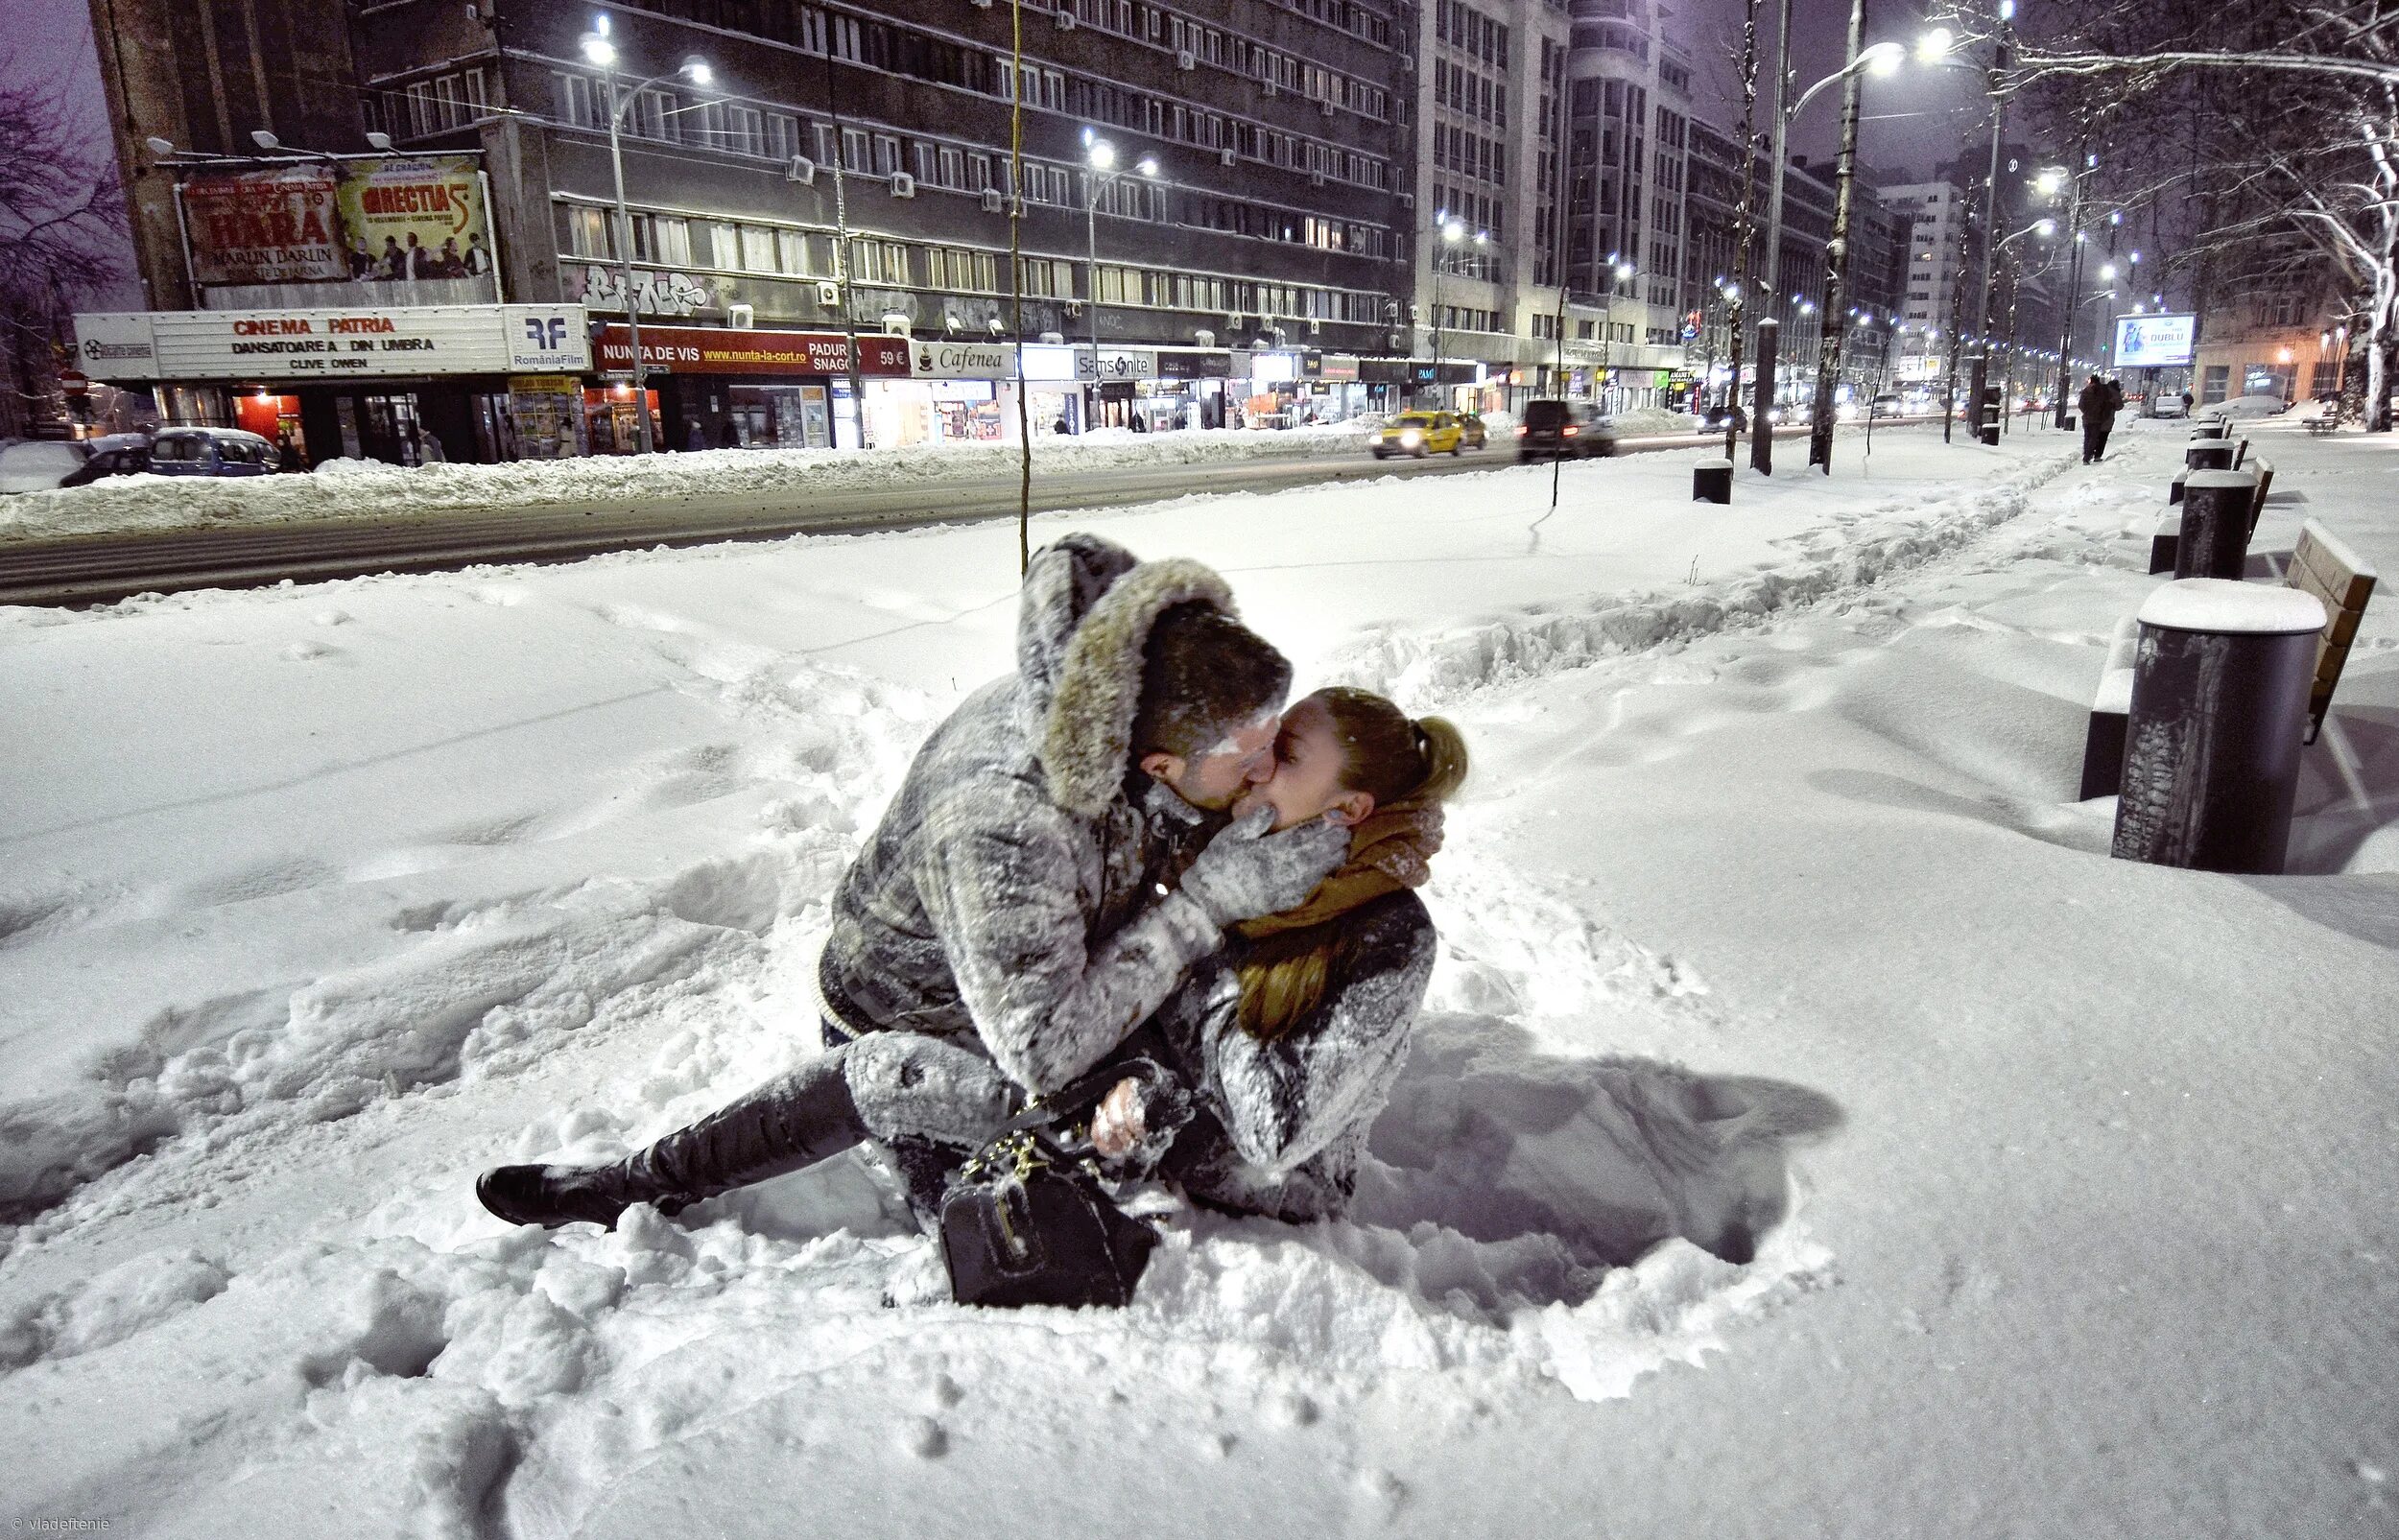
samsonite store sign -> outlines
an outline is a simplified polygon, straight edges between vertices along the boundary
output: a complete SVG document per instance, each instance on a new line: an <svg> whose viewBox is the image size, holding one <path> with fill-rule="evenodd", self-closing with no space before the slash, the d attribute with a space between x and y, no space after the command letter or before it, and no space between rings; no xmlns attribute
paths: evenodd
<svg viewBox="0 0 2399 1540"><path fill-rule="evenodd" d="M579 305L415 306L379 310L199 311L77 316L78 347L87 360L86 372L108 379L308 381L315 379L585 371L591 364L584 308ZM150 356L140 357L146 336Z"/></svg>

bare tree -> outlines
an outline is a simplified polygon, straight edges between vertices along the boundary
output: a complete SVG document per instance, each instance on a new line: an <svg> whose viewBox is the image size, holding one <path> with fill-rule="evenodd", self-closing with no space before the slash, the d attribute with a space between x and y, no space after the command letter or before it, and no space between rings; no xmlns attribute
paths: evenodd
<svg viewBox="0 0 2399 1540"><path fill-rule="evenodd" d="M2366 348L2368 427L2389 432L2394 362L2399 364L2399 8L2373 0L2356 5L2277 0L2236 11L2190 0L2067 0L2048 10L2041 36L2026 38L2003 85L2048 124L2053 141L2108 145L2106 191L2117 206L2175 206L2184 220L2176 264L2190 277L2201 309L2221 287L2313 287L2328 273L2349 292Z"/></svg>
<svg viewBox="0 0 2399 1540"><path fill-rule="evenodd" d="M125 275L126 216L112 155L76 128L69 104L57 81L28 82L8 59L0 59L0 78L15 83L0 86L0 363L8 375L0 395L0 434L21 434L30 422L57 415L59 349L69 342L71 317L76 304L98 287Z"/></svg>

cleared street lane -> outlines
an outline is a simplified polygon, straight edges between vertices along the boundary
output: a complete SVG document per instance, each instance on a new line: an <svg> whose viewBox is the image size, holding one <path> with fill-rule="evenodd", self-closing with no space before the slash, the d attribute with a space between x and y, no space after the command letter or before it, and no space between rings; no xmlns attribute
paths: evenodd
<svg viewBox="0 0 2399 1540"><path fill-rule="evenodd" d="M885 488L813 491L804 486L764 501L755 492L511 509L500 514L455 513L82 536L0 545L0 604L67 605L109 603L134 594L447 569L481 563L560 561L616 550L779 538L800 533L851 533L1014 516L1019 486L1013 474ZM1423 460L1376 461L1361 449L1327 457L1054 472L1035 466L1031 504L1035 511L1118 507L1208 491L1269 491L1392 476L1410 478L1493 470L1514 465L1513 441L1497 439L1485 450ZM1625 453L1695 447L1713 440L1698 436L1627 440ZM1777 429L1777 439L1804 437L1804 428Z"/></svg>

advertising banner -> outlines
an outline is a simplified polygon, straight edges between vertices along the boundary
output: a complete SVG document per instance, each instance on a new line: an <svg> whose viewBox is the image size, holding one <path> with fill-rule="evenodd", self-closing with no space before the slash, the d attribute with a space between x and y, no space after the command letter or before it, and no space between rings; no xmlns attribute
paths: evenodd
<svg viewBox="0 0 2399 1540"><path fill-rule="evenodd" d="M487 274L492 267L489 229L475 158L456 155L344 162L338 195L345 260L345 276L385 280L473 277Z"/></svg>
<svg viewBox="0 0 2399 1540"><path fill-rule="evenodd" d="M919 378L949 379L1012 379L1017 375L1016 349L1011 344L963 344L919 341L910 346L911 373Z"/></svg>
<svg viewBox="0 0 2399 1540"><path fill-rule="evenodd" d="M843 334L772 330L643 325L641 332L642 359L645 370L669 373L777 376L847 374L848 340ZM906 376L909 372L906 340L875 335L860 337L860 373L869 376ZM612 322L603 328L599 344L599 367L614 371L629 370L632 360L628 327Z"/></svg>
<svg viewBox="0 0 2399 1540"><path fill-rule="evenodd" d="M2123 316L2117 320L2113 364L2118 368L2188 366L2193 362L2196 333L2196 314Z"/></svg>
<svg viewBox="0 0 2399 1540"><path fill-rule="evenodd" d="M251 171L205 172L187 177L180 188L194 280L202 287L458 279L489 276L494 265L487 208L474 156L364 158Z"/></svg>
<svg viewBox="0 0 2399 1540"><path fill-rule="evenodd" d="M340 282L351 276L340 231L336 169L330 165L200 175L186 179L181 190L194 280L202 286Z"/></svg>

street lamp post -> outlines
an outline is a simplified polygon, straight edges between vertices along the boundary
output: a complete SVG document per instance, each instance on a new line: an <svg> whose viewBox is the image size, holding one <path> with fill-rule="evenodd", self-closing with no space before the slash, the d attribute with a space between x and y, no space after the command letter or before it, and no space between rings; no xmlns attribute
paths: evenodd
<svg viewBox="0 0 2399 1540"><path fill-rule="evenodd" d="M616 67L619 53L609 36L607 16L604 13L595 18L593 32L583 37L581 47L585 58L604 71L608 96L607 131L613 180L620 278L626 306L636 424L636 450L645 455L655 449L646 390L646 373L640 339L637 297L633 286L632 230L625 187L621 137L625 108L657 82L678 75L697 84L706 84L712 76L707 62L696 57L687 58L677 70L647 78L629 92L622 90Z"/></svg>
<svg viewBox="0 0 2399 1540"><path fill-rule="evenodd" d="M2069 265L2068 295L2075 296L2081 292L2082 251L2086 236L2080 225L2084 179L2097 163L2097 154L2085 154L2083 167L2072 175L2068 224L2072 246ZM2068 423L2074 340L2079 321L2080 302L2077 300L2062 307L2061 335L2058 349L2059 371L2054 423L2062 431Z"/></svg>
<svg viewBox="0 0 2399 1540"><path fill-rule="evenodd" d="M1769 225L1764 272L1770 300L1779 305L1784 295L1781 240L1784 211L1789 129L1795 117L1821 92L1835 83L1844 83L1847 119L1854 120L1856 109L1856 83L1861 71L1886 76L1899 67L1906 52L1900 43L1888 41L1862 48L1863 4L1854 5L1847 60L1841 69L1811 84L1793 100L1791 96L1791 54L1792 0L1783 0L1777 41L1777 107L1774 114L1768 204ZM1752 467L1771 474L1771 430L1756 421L1763 409L1752 419ZM1919 51L1928 55L1948 45L1946 33L1928 35ZM1827 295L1828 305L1838 296Z"/></svg>
<svg viewBox="0 0 2399 1540"><path fill-rule="evenodd" d="M1634 264L1621 258L1621 252L1609 252L1609 282L1603 296L1603 328L1595 395L1603 414L1609 409L1608 395L1612 388L1613 308L1620 288L1637 275Z"/></svg>
<svg viewBox="0 0 2399 1540"><path fill-rule="evenodd" d="M1434 404L1437 409L1441 403L1439 370L1441 366L1444 297L1442 281L1451 259L1450 251L1467 239L1467 231L1462 222L1452 219L1444 209L1436 215L1436 224L1441 245L1436 248L1432 297L1434 314L1431 334ZM1487 243L1487 231L1477 230L1472 238L1475 245L1480 248Z"/></svg>
<svg viewBox="0 0 2399 1540"><path fill-rule="evenodd" d="M1088 162L1085 177L1088 256L1087 313L1094 410L1086 412L1085 431L1097 415L1096 407L1101 381L1099 346L1099 294L1096 231L1096 202L1099 193L1127 174L1115 168L1115 150L1108 141L1095 137L1089 129L1084 130ZM1144 156L1134 167L1144 178L1155 179L1159 174L1159 163L1153 156Z"/></svg>
<svg viewBox="0 0 2399 1540"><path fill-rule="evenodd" d="M1836 178L1835 219L1826 252L1826 280L1822 309L1826 320L1818 348L1809 462L1831 474L1835 373L1839 366L1856 160L1860 109L1859 60L1862 57L1865 0L1851 0L1842 80L1842 129Z"/></svg>
<svg viewBox="0 0 2399 1540"><path fill-rule="evenodd" d="M2010 56L2015 0L1999 0L2000 31L1994 46L1993 63L1987 78L1991 107L1991 131L1985 190L1981 288L1975 324L1976 345L1968 382L1976 438L1983 438L1982 410L1988 380L1992 293L1995 275L1991 269L1997 253L1994 239L2000 212L1995 189L2002 158L2005 99L2001 91ZM2007 415L2003 402L2002 419Z"/></svg>

